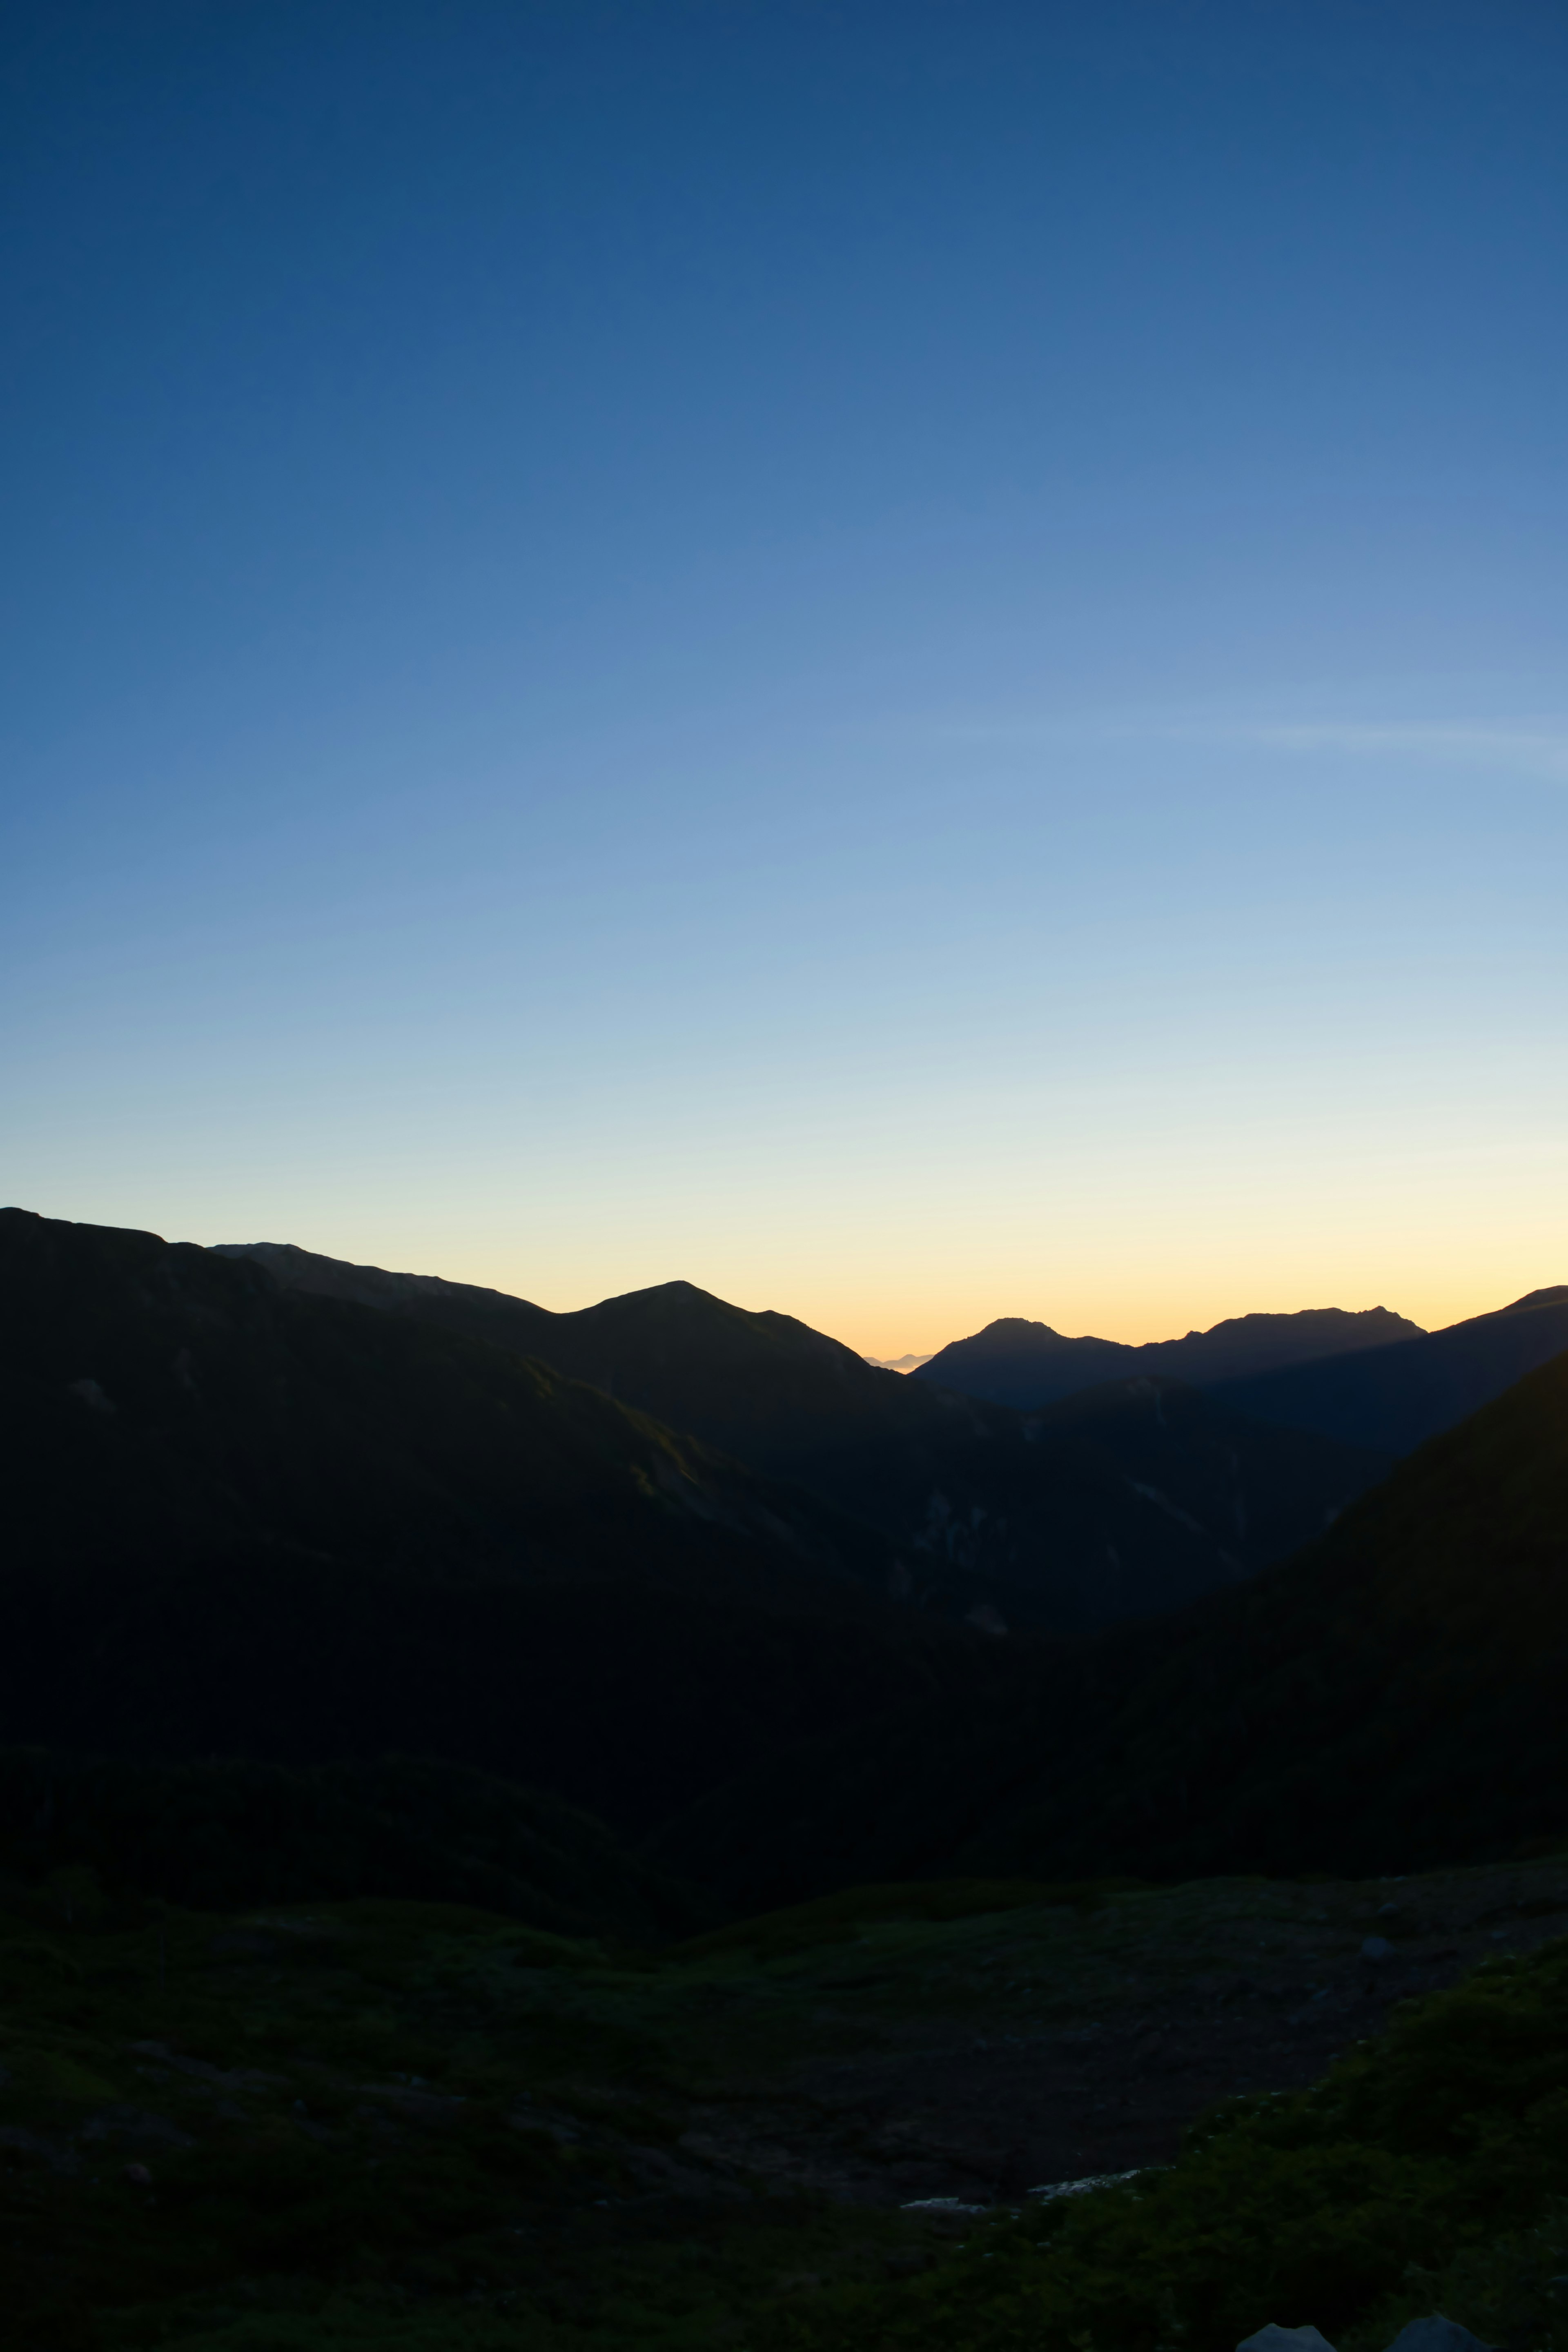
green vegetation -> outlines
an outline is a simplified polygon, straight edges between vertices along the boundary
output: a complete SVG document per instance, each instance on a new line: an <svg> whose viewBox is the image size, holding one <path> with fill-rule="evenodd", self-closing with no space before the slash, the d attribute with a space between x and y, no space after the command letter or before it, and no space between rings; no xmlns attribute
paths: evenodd
<svg viewBox="0 0 1568 2352"><path fill-rule="evenodd" d="M82 1866L0 1889L0 2304L26 2352L346 2352L360 2345L501 2351L847 2351L853 2346L1130 2352L1177 2342L1223 2352L1266 2318L1313 2321L1347 2352L1379 2352L1403 2317L1438 2305L1492 2340L1552 2352L1568 2195L1568 1943L1490 1961L1457 1988L1403 2006L1382 2038L1352 2047L1312 2090L1226 2101L1198 2121L1177 2161L1103 2190L950 2218L831 2194L820 2158L833 2118L809 2087L824 2057L882 2073L900 2050L948 2051L962 2024L1107 2019L1228 1950L1345 1937L1383 1890L1225 1885L1176 1890L883 1888L655 1954L550 1934L468 1906L375 1901L276 1906L221 1917L108 1891ZM1410 1916L1492 1915L1487 1877L1399 1890Z"/></svg>
<svg viewBox="0 0 1568 2352"><path fill-rule="evenodd" d="M1098 1906L1131 1882L1091 1882L1053 1888L1033 1881L960 1879L868 1885L727 1925L683 1942L678 1955L684 1960L722 1953L751 1954L760 1960L856 1939L874 1922L942 1921L1002 1915L1026 1907L1069 1906L1081 1909Z"/></svg>
<svg viewBox="0 0 1568 2352"><path fill-rule="evenodd" d="M925 2259L919 2223L715 2164L679 2144L693 2105L796 2045L822 1997L816 1974L790 1995L759 1978L755 2017L713 2031L737 1990L733 1962L616 1955L595 1940L549 1936L472 1907L370 1901L280 1907L223 1919L108 1892L79 1866L0 1894L0 2304L28 2352L127 2352L159 2344L237 2352L336 2352L339 2346L709 2345L797 2273L868 2276Z"/></svg>
<svg viewBox="0 0 1568 2352"><path fill-rule="evenodd" d="M755 2332L758 2345L824 2352L871 2343L924 2352L1047 2352L1091 2345L1113 2352L1175 2343L1227 2348L1268 2318L1315 2326L1350 2352L1385 2345L1405 2319L1437 2307L1480 2332L1508 2328L1511 2344L1544 2347L1562 2341L1568 2315L1560 2269L1568 2245L1568 1944L1554 1944L1527 1960L1493 1961L1460 1987L1405 2008L1384 2038L1349 2053L1309 2093L1234 2101L1199 2120L1178 2163L976 2230L960 2256L933 2275L898 2288L843 2287Z"/></svg>

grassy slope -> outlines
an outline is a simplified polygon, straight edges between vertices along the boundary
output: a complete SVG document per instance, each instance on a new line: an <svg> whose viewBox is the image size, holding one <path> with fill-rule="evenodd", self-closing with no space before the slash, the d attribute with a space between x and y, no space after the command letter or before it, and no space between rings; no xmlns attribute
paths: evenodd
<svg viewBox="0 0 1568 2352"><path fill-rule="evenodd" d="M1386 2345L1405 2321L1433 2310L1545 2350L1565 2340L1560 2270L1568 2242L1568 1948L1560 1942L1526 1961L1493 1963L1464 1985L1400 2013L1386 2036L1350 2053L1310 2092L1241 2100L1203 2119L1176 2166L1066 2200L975 2235L960 2262L902 2290L845 2287L822 2307L758 2327L758 2343L799 2352L845 2352L868 2341L927 2352L1076 2352L1185 2342L1224 2347L1250 2334L1268 2315L1287 2326L1312 2325L1352 2352Z"/></svg>
<svg viewBox="0 0 1568 2352"><path fill-rule="evenodd" d="M226 1920L102 1895L82 1872L30 1891L0 1885L0 2305L26 2352L346 2352L353 2346L576 2352L732 2346L1078 2347L1140 2352L1180 2326L1191 2342L1229 2344L1268 2317L1366 2329L1413 2262L1433 2265L1531 2223L1568 2188L1568 1947L1549 1944L1494 1961L1468 1987L1396 2011L1389 2037L1353 2048L1316 2092L1226 2108L1177 2166L1125 2192L952 2224L822 2194L806 2161L836 2112L826 2084L908 2051L920 2084L951 2051L1006 2042L1022 2070L1035 2047L1093 2048L1126 2007L1136 2049L1140 2011L1163 1985L1221 2051L1234 2035L1235 1958L1266 1941L1356 2000L1351 1950L1387 1889L1223 1885L1029 1904L981 1888L868 1893L807 1922L775 1921L640 1962L462 1906L374 1902L279 1907ZM1495 1916L1494 1873L1400 1891L1440 1923ZM1561 1867L1536 1873L1549 1909L1568 1899ZM1511 1916L1538 1907L1513 1876Z"/></svg>
<svg viewBox="0 0 1568 2352"><path fill-rule="evenodd" d="M743 1906L868 1879L961 1870L1054 1878L1110 1869L1162 1877L1219 1869L1399 1868L1507 1851L1521 1838L1568 1826L1568 1358L1561 1358L1415 1456L1299 1559L1169 1621L1079 1644L1022 1648L996 1664L984 1706L965 1696L846 1733L795 1759L776 1784L762 1775L712 1800L660 1835L666 1865L724 1887Z"/></svg>

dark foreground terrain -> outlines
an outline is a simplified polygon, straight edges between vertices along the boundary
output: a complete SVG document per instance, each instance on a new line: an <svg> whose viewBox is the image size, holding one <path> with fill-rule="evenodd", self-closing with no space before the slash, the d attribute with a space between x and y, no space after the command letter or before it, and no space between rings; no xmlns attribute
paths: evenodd
<svg viewBox="0 0 1568 2352"><path fill-rule="evenodd" d="M7 1549L0 1580L0 2341L26 2352L1225 2352L1266 2321L1315 2324L1341 2352L1383 2352L1403 2318L1442 2308L1506 2352L1568 2350L1568 1356L1545 1364L1407 1459L1300 1553L1177 1611L1069 1637L953 1621L954 1598L903 1580L890 1528L480 1334L370 1303L281 1288L263 1267L129 1234L1 1213ZM1000 1423L970 1432L984 1454L1004 1437L1058 1500L1090 1414L1095 1475L1175 1527L1166 1461L1198 1475L1214 1432L1203 1400L1162 1390L1055 1406L1066 1453ZM752 1368L780 1353L815 1396L826 1341L709 1303ZM984 1415L848 1361L868 1412ZM653 1367L690 1298L658 1293L632 1334Z"/></svg>
<svg viewBox="0 0 1568 2352"><path fill-rule="evenodd" d="M277 1907L226 1917L104 1895L80 1869L8 1893L0 1917L0 2281L10 2343L29 2352L338 2352L338 2347L952 2345L1153 2345L1161 2295L1194 2342L1225 2346L1269 2317L1378 2336L1379 2311L1432 2307L1410 2264L1471 2266L1443 2291L1485 2320L1499 2293L1550 2297L1552 2196L1568 2189L1568 1955L1547 1940L1568 1921L1568 1860L1364 1885L1219 1881L1161 1890L937 1885L858 1892L652 1953L553 1937L481 1909L384 1900ZM1229 2126L1181 2150L1190 2125L1216 2101L1314 2084L1338 2056L1328 2091L1219 2112ZM1169 2167L1094 2195L1042 2199L1042 2188L1089 2174ZM1494 2242L1546 2219L1547 2235L1521 2255ZM1485 1958L1468 1992L1440 1992Z"/></svg>

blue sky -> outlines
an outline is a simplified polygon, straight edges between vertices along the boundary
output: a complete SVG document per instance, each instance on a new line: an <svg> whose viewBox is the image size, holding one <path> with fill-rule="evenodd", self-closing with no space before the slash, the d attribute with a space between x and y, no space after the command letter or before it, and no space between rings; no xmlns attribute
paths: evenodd
<svg viewBox="0 0 1568 2352"><path fill-rule="evenodd" d="M2 141L8 240L0 1192L43 1212L212 1240L268 1237L510 1287L560 1307L679 1275L889 1354L932 1347L1003 1312L1141 1339L1252 1307L1386 1304L1434 1323L1568 1276L1564 928L1568 19L1544 5L67 5L16 10Z"/></svg>

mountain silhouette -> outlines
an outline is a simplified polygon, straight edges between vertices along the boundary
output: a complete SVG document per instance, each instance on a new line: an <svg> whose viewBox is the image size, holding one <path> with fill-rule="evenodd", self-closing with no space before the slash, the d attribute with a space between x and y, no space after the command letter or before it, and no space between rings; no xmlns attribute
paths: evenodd
<svg viewBox="0 0 1568 2352"><path fill-rule="evenodd" d="M264 1787L231 1774L179 1783L192 1819L289 1821L288 1868L330 1818L322 1885L389 1871L407 1884L491 1885L520 1910L573 1900L647 1916L694 1883L748 1910L871 1879L1388 1870L1498 1854L1567 1830L1568 1353L1417 1451L1301 1549L1290 1535L1311 1488L1372 1461L1324 1436L1241 1417L1205 1391L1152 1377L1117 1381L1027 1416L879 1371L788 1317L751 1315L678 1284L560 1318L501 1296L308 1261L305 1272L391 1303L289 1286L247 1256L0 1211L0 1399L9 1436L7 1549L0 1580L0 1720L6 1743L139 1759L143 1815L110 1772L76 1771L74 1803L111 1848L163 1809L154 1766L246 1758L285 1774ZM650 1843L636 1867L551 1811L533 1812L452 1769L527 1784ZM1538 1347L1568 1299L1545 1293L1478 1323L1492 1350ZM607 1392L606 1383L699 1412L769 1461L750 1465ZM923 1497L920 1540L896 1542L878 1517ZM592 1385L516 1344L540 1336L599 1375ZM1296 1556L1254 1574L1270 1546Z"/></svg>
<svg viewBox="0 0 1568 2352"><path fill-rule="evenodd" d="M1216 1382L1212 1391L1216 1402L1260 1419L1321 1432L1395 1454L1404 1454L1494 1398L1522 1376L1568 1348L1568 1285L1534 1290L1505 1307L1394 1345Z"/></svg>
<svg viewBox="0 0 1568 2352"><path fill-rule="evenodd" d="M263 1268L142 1234L54 1222L0 1211L0 1392L8 1440L7 1543L0 1586L0 1716L5 1740L158 1756L245 1755L295 1765L413 1750L531 1781L635 1830L771 1745L891 1700L975 1644L976 1634L879 1600L892 1573L887 1539L816 1496L763 1477L514 1351L351 1302L286 1291Z"/></svg>
<svg viewBox="0 0 1568 2352"><path fill-rule="evenodd" d="M254 1259L290 1287L427 1321L533 1356L770 1476L803 1488L882 1534L895 1548L891 1593L994 1629L1082 1629L1174 1606L1298 1549L1388 1466L1388 1456L1311 1433L1284 1433L1145 1376L1031 1416L868 1364L847 1347L784 1314L742 1310L679 1280L561 1315L488 1289L339 1263L285 1244L226 1245L214 1255Z"/></svg>
<svg viewBox="0 0 1568 2352"><path fill-rule="evenodd" d="M977 1657L969 1677L944 1698L853 1727L741 1779L660 1832L652 1850L665 1867L696 1874L746 1910L866 1881L966 1873L1066 1880L1114 1872L1172 1880L1218 1873L1373 1874L1496 1858L1568 1833L1568 1355L1564 1353L1415 1453L1299 1558L1177 1614L1076 1642L1036 1641Z"/></svg>
<svg viewBox="0 0 1568 2352"><path fill-rule="evenodd" d="M1381 1307L1358 1312L1330 1308L1287 1314L1257 1313L1231 1318L1178 1339L1134 1346L1089 1337L1068 1339L1043 1323L1015 1318L999 1318L969 1339L952 1343L911 1371L910 1377L1027 1411L1115 1378L1160 1377L1205 1386L1328 1356L1338 1357L1419 1337L1422 1328Z"/></svg>

